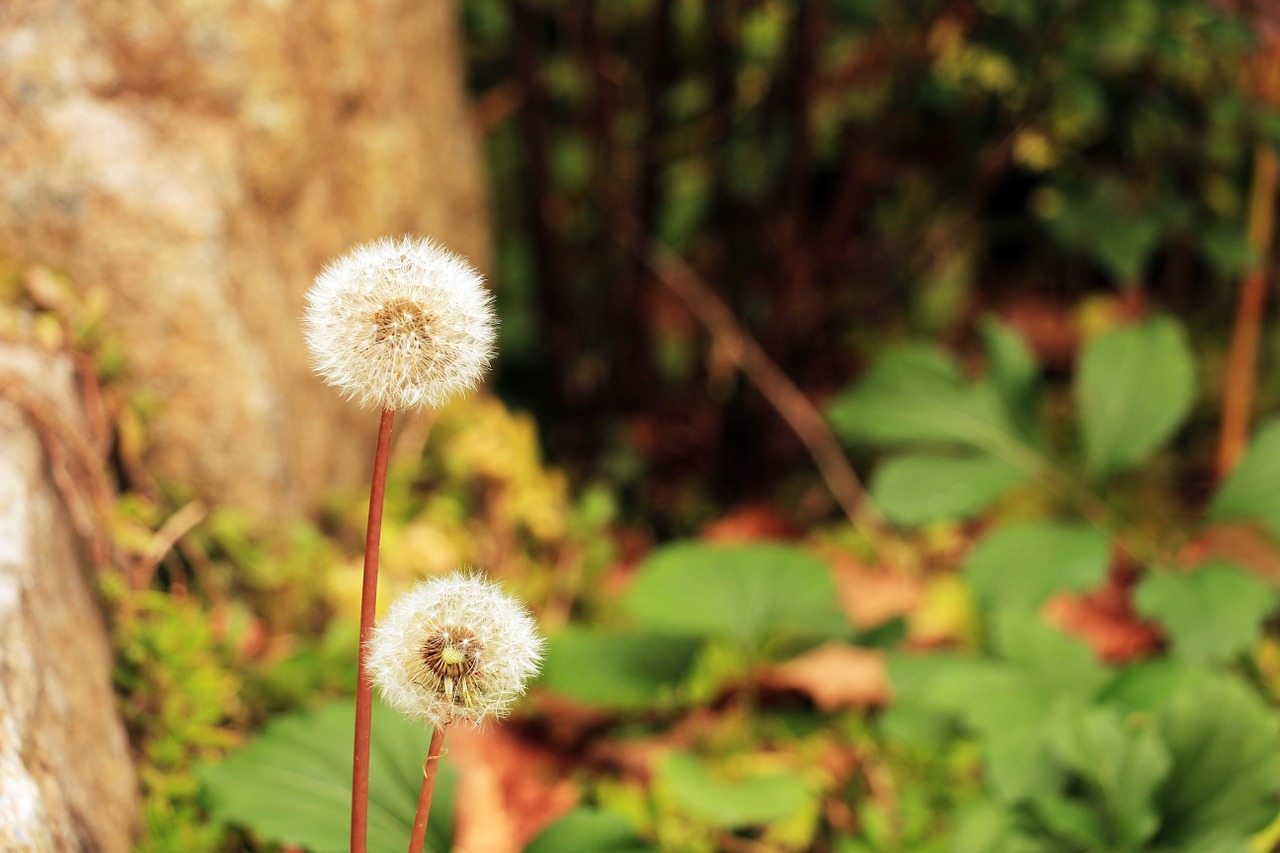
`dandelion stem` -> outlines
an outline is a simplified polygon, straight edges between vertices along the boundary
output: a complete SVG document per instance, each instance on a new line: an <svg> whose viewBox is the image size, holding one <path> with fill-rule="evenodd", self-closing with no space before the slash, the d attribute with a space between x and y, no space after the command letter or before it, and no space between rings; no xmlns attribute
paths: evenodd
<svg viewBox="0 0 1280 853"><path fill-rule="evenodd" d="M408 849L410 853L421 853L425 838L442 746L446 730L446 724L439 724L434 727L427 758L424 763L423 778L412 835Z"/></svg>
<svg viewBox="0 0 1280 853"><path fill-rule="evenodd" d="M372 694L372 683L368 671L368 644L372 634L375 619L379 552L386 478L394 411L387 407L382 413L377 442L371 488L363 570L358 669L352 787L351 853L366 853Z"/></svg>

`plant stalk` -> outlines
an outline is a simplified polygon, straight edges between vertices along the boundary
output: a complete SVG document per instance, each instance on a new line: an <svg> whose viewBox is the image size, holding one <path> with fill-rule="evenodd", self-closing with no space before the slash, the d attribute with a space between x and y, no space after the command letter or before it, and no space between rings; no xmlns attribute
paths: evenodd
<svg viewBox="0 0 1280 853"><path fill-rule="evenodd" d="M1255 261L1242 280L1224 380L1223 413L1216 468L1216 475L1222 480L1232 472L1247 442L1256 381L1256 365L1266 296L1268 265L1275 211L1275 198L1280 179L1280 167L1275 151L1260 143L1255 151L1255 170L1247 234L1249 245L1255 254Z"/></svg>
<svg viewBox="0 0 1280 853"><path fill-rule="evenodd" d="M409 853L421 853L425 839L426 832L438 769L442 744L445 736L446 724L436 724L433 729L428 755L424 763L423 778L412 835L408 849Z"/></svg>
<svg viewBox="0 0 1280 853"><path fill-rule="evenodd" d="M371 638L376 610L378 564L386 479L394 411L388 408L383 410L378 434L371 487L363 569L358 667L352 784L351 853L367 853L367 821L371 732L372 684L367 670L368 644Z"/></svg>

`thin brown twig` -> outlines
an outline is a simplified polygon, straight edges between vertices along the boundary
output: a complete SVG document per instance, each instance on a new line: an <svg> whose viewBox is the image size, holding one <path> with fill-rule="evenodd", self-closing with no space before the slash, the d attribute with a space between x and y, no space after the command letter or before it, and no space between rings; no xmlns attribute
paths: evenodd
<svg viewBox="0 0 1280 853"><path fill-rule="evenodd" d="M208 515L208 507L198 499L189 502L167 518L153 534L145 549L131 570L130 586L135 589L142 589L149 586L156 570L176 546L178 542Z"/></svg>
<svg viewBox="0 0 1280 853"><path fill-rule="evenodd" d="M661 245L654 244L647 262L656 278L686 304L737 367L783 418L808 451L830 492L850 522L874 549L884 525L883 518L867 499L863 485L818 409L741 326L727 305L683 258Z"/></svg>
<svg viewBox="0 0 1280 853"><path fill-rule="evenodd" d="M446 724L438 724L434 726L427 758L423 766L423 779L408 853L421 853L425 838L441 753L441 749L447 728Z"/></svg>
<svg viewBox="0 0 1280 853"><path fill-rule="evenodd" d="M368 644L372 636L376 606L378 563L386 478L394 411L384 408L380 421L371 486L363 571L354 746L352 776L351 853L365 853L367 846L367 823L372 702L372 684L368 670Z"/></svg>

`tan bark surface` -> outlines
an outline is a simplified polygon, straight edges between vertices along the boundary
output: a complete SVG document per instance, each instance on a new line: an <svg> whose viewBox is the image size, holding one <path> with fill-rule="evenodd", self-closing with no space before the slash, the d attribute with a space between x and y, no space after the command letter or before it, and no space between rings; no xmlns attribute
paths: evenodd
<svg viewBox="0 0 1280 853"><path fill-rule="evenodd" d="M208 499L236 503L274 516L304 509L330 484L357 479L365 468L378 415L356 411L311 376L298 326L305 291L323 263L364 238L411 232L430 234L484 266L489 252L478 155L463 97L454 4L403 0L331 0L318 4L245 0L8 0L0 6L0 252L19 265L39 263L66 274L78 289L105 288L111 296L110 325L127 343L129 384L156 400L150 463L163 477Z"/></svg>
<svg viewBox="0 0 1280 853"><path fill-rule="evenodd" d="M0 526L0 851L89 851L126 853L136 814L137 785L111 682L112 653L79 534L68 512L64 494L54 485L53 430L86 430L75 394L71 360L16 343L0 343ZM63 478L63 488L75 486Z"/></svg>

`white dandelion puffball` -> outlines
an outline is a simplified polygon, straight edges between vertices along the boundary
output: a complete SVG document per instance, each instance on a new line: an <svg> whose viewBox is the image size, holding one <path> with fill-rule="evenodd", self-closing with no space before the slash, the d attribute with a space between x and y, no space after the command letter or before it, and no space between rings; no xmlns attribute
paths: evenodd
<svg viewBox="0 0 1280 853"><path fill-rule="evenodd" d="M358 246L323 269L308 292L303 324L316 371L325 381L362 406L404 411L426 406L438 408L454 396L477 386L493 355L496 322L492 311L492 295L483 287L483 279L467 261L425 238L406 236L400 239L383 238Z"/></svg>
<svg viewBox="0 0 1280 853"><path fill-rule="evenodd" d="M440 726L461 719L475 724L488 717L503 717L524 693L526 683L538 670L544 643L524 605L506 594L494 583L475 573L460 571L420 583L393 603L387 615L377 624L369 644L368 668L385 703L403 713Z"/></svg>

